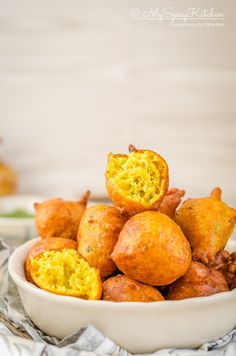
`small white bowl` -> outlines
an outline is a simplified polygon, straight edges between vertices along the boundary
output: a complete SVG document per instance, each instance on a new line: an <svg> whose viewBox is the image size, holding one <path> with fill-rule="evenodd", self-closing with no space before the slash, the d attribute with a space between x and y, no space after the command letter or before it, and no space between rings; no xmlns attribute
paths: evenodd
<svg viewBox="0 0 236 356"><path fill-rule="evenodd" d="M17 218L11 217L0 217L0 237L4 238L8 244L16 246L21 244L26 241L36 236L37 234L35 227L34 217ZM16 210L23 210L31 214L35 214L34 207L34 203L44 200L41 197L29 195L10 195L6 196L0 197L0 214L5 213L10 213Z"/></svg>
<svg viewBox="0 0 236 356"><path fill-rule="evenodd" d="M174 347L179 348L192 348L197 347L206 342L222 336L236 325L236 289L207 297L194 298L177 301L169 301L145 303L135 302L117 303L105 301L89 301L77 298L58 295L40 289L25 280L24 264L28 251L38 239L32 239L16 249L10 258L8 268L11 276L16 284L25 309L29 316L38 327L47 334L62 338L87 325L92 324L104 333L108 337L127 350L133 353L150 353L162 348ZM232 242L227 250L235 250L236 242Z"/></svg>

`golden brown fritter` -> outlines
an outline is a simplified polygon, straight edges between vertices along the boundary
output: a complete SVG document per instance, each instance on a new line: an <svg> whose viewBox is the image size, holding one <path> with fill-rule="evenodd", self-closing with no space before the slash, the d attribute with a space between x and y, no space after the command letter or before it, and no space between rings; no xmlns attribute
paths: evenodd
<svg viewBox="0 0 236 356"><path fill-rule="evenodd" d="M95 300L101 298L102 286L99 270L89 266L88 262L83 259L84 258L77 253L77 243L71 239L59 238L47 238L36 243L31 249L27 257L25 265L26 276L28 280L43 289L56 294L71 296L87 299Z"/></svg>
<svg viewBox="0 0 236 356"><path fill-rule="evenodd" d="M127 219L127 217L121 214L119 210L114 207L106 205L96 205L86 209L81 221L78 233L78 252L87 260L90 265L99 269L102 277L109 276L117 267L111 259L111 254L116 243L120 232L124 225Z"/></svg>
<svg viewBox="0 0 236 356"><path fill-rule="evenodd" d="M122 275L117 275L106 280L103 284L103 300L117 302L147 302L164 301L164 299L160 292L155 288L148 285L142 284L126 276Z"/></svg>
<svg viewBox="0 0 236 356"><path fill-rule="evenodd" d="M198 262L192 261L190 267L184 276L179 279L171 285L168 294L167 299L172 300L176 300L189 298L196 297L209 296L221 292L228 291L228 287L226 282L222 274Z"/></svg>
<svg viewBox="0 0 236 356"><path fill-rule="evenodd" d="M220 188L215 188L209 198L189 199L183 203L176 213L175 220L182 230L189 241L193 252L193 259L207 264L210 260L213 260L217 253L224 248L233 230L236 220L236 210L228 207L225 203L221 201L221 192Z"/></svg>
<svg viewBox="0 0 236 356"><path fill-rule="evenodd" d="M61 199L54 199L46 201L42 203L35 203L36 217L35 215L36 226L39 234L42 238L55 237L59 237L68 238L76 240L79 226L81 218L86 208L87 203L90 193L86 192L81 198L79 202L73 201L64 201Z"/></svg>
<svg viewBox="0 0 236 356"><path fill-rule="evenodd" d="M106 172L106 185L108 194L115 205L123 212L132 215L147 210L157 210L161 203L168 189L169 178L168 173L168 166L165 160L161 156L154 152L149 150L137 150L134 146L130 145L129 148L130 153L128 155L122 154L114 154L110 153L108 156L108 162Z"/></svg>
<svg viewBox="0 0 236 356"><path fill-rule="evenodd" d="M160 206L158 210L162 213L167 215L173 219L175 214L175 212L181 201L181 198L184 196L185 192L184 190L180 190L177 188L173 188L169 189Z"/></svg>
<svg viewBox="0 0 236 356"><path fill-rule="evenodd" d="M132 278L143 283L158 286L166 285L171 283L177 279L185 273L189 267L191 260L191 252L189 243L179 227L171 218L159 212L151 211L147 211L136 215L127 222L121 232L117 243L112 254L112 259L123 273Z"/></svg>

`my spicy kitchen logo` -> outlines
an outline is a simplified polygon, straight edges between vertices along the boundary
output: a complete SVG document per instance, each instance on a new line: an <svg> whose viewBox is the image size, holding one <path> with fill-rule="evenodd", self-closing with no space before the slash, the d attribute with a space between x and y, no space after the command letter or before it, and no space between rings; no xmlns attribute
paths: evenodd
<svg viewBox="0 0 236 356"><path fill-rule="evenodd" d="M189 8L183 10L177 9L173 7L157 8L148 8L142 9L137 7L130 9L129 13L131 20L144 20L157 21L160 23L166 23L172 26L179 26L200 27L207 26L212 27L219 26L224 26L225 14L212 8L189 7Z"/></svg>

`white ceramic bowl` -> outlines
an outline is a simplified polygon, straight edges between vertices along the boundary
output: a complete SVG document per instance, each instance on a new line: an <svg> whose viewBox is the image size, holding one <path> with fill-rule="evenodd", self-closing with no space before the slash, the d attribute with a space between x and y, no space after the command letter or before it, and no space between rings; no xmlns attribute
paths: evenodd
<svg viewBox="0 0 236 356"><path fill-rule="evenodd" d="M177 301L170 301L146 303L135 302L123 303L118 303L103 301L88 301L78 298L56 295L40 289L25 280L24 267L23 268L27 253L37 239L34 239L17 248L10 258L9 263L9 272L17 286L21 298L26 311L35 324L47 334L62 338L68 335L81 327L92 324L107 336L125 349L133 353L151 353L158 349L172 347L181 348L185 347L190 348L196 347L206 342L222 336L236 325L236 290L217 294L212 296L188 299ZM236 249L236 242L231 242L229 250Z"/></svg>
<svg viewBox="0 0 236 356"><path fill-rule="evenodd" d="M9 217L0 217L0 237L3 237L7 243L13 246L19 245L27 240L31 239L37 235L35 224L34 217L17 218ZM34 214L34 203L37 202L42 201L42 197L35 196L31 195L11 195L7 196L0 197L0 213L9 213L19 209L24 210L29 213Z"/></svg>

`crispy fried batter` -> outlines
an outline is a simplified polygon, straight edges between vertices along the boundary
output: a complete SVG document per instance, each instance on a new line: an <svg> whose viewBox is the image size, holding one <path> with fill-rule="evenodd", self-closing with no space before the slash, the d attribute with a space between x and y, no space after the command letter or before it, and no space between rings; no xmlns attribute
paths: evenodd
<svg viewBox="0 0 236 356"><path fill-rule="evenodd" d="M164 299L160 292L153 287L137 282L126 276L122 275L118 275L110 278L103 283L103 300L117 302L146 302L163 301Z"/></svg>
<svg viewBox="0 0 236 356"><path fill-rule="evenodd" d="M187 270L191 261L191 252L189 243L179 227L175 222L166 215L159 212L151 211L147 211L136 215L127 222L121 232L117 243L112 254L112 259L123 273L132 278L143 283L158 286L170 284L184 274Z"/></svg>
<svg viewBox="0 0 236 356"><path fill-rule="evenodd" d="M109 276L117 267L111 259L111 254L116 243L120 232L124 225L127 219L127 217L121 214L119 210L114 207L106 205L96 205L86 209L81 221L78 233L78 252L88 261L90 265L99 269L102 277Z"/></svg>
<svg viewBox="0 0 236 356"><path fill-rule="evenodd" d="M77 239L77 234L81 218L85 210L90 193L88 191L82 196L80 201L64 201L61 199L54 199L46 201L42 203L35 203L36 217L35 216L36 225L39 235L43 238L54 237L58 237L69 238L75 240Z"/></svg>
<svg viewBox="0 0 236 356"><path fill-rule="evenodd" d="M208 296L221 292L228 291L228 287L226 281L221 273L209 268L198 262L192 261L190 267L184 276L179 279L174 283L170 287L167 299L176 300L195 297Z"/></svg>
<svg viewBox="0 0 236 356"><path fill-rule="evenodd" d="M236 220L236 210L229 207L223 202L221 200L221 192L220 188L215 188L209 198L189 199L183 203L176 213L175 220L182 230L189 241L193 252L193 259L207 264L210 260L213 260L217 253L224 248L233 230Z"/></svg>

